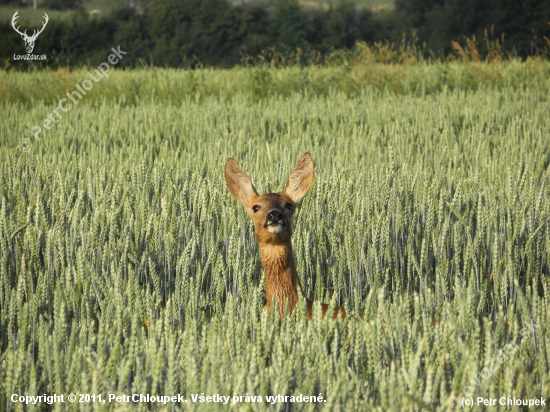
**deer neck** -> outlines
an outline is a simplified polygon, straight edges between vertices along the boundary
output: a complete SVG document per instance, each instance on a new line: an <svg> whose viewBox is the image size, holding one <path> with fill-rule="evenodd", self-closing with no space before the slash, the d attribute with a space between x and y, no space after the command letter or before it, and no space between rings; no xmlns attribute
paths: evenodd
<svg viewBox="0 0 550 412"><path fill-rule="evenodd" d="M298 300L298 278L290 240L289 242L280 244L260 243L260 256L264 272L266 283L266 293L268 312L271 308L271 302L274 297L279 301L279 310L282 317L288 300L289 310L293 310Z"/></svg>

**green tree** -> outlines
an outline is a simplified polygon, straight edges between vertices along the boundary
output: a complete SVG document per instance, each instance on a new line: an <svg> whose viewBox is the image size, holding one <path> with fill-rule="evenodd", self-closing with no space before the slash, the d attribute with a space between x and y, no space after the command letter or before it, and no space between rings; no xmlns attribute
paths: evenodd
<svg viewBox="0 0 550 412"><path fill-rule="evenodd" d="M79 0L44 0L43 5L44 7L55 10L59 10L76 9L81 5L81 1Z"/></svg>
<svg viewBox="0 0 550 412"><path fill-rule="evenodd" d="M396 0L394 12L388 22L390 29L389 41L398 41L403 33L410 34L413 29L421 42L426 42L428 48L436 51L451 52L451 40L459 41L475 35L478 40L482 39L485 31L493 29L493 33L495 37L505 36L504 50L515 50L519 55L524 56L540 51L545 43L544 36L548 37L550 33L550 0ZM480 40L478 46L483 50L483 43Z"/></svg>
<svg viewBox="0 0 550 412"><path fill-rule="evenodd" d="M322 35L322 39L324 43L335 49L352 47L359 36L358 28L356 22L356 17L357 13L353 4L349 1L345 0L341 0L336 6L331 5L327 13L323 13Z"/></svg>
<svg viewBox="0 0 550 412"><path fill-rule="evenodd" d="M251 56L256 56L268 47L276 44L276 40L269 27L269 15L265 7L259 4L252 3L235 7L236 17L236 34L239 40L243 52Z"/></svg>
<svg viewBox="0 0 550 412"><path fill-rule="evenodd" d="M151 63L150 58L153 45L148 28L146 16L137 12L135 8L131 8L125 7L114 12L112 16L117 25L115 37L115 44L131 48L131 52L120 62L122 66L128 66L132 67L138 64L139 60Z"/></svg>
<svg viewBox="0 0 550 412"><path fill-rule="evenodd" d="M153 0L146 8L146 15L148 19L151 37L154 43L153 56L155 64L173 66L171 67L190 66L198 62L211 65L232 64L238 62L238 40L235 32L236 22L236 11L224 0Z"/></svg>
<svg viewBox="0 0 550 412"><path fill-rule="evenodd" d="M270 25L273 36L277 40L278 45L293 47L303 46L309 42L312 32L312 16L303 10L300 6L297 0L275 0L275 7L270 19Z"/></svg>

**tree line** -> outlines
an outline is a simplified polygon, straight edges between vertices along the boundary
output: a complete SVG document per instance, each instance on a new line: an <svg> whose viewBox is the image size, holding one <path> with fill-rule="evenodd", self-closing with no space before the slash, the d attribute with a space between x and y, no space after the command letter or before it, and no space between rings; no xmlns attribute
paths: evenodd
<svg viewBox="0 0 550 412"><path fill-rule="evenodd" d="M398 43L406 35L418 42L424 53L442 57L452 52L452 41L464 42L466 37L480 39L487 31L502 43L503 51L523 57L544 53L550 44L550 0L396 0L394 8L379 12L356 8L351 2L344 0L326 9L312 9L301 7L297 0L277 0L261 3L232 4L225 0L148 0L138 6L130 4L107 15L90 15L81 8L72 20L52 19L37 41L34 54L47 54L48 60L39 64L53 67L62 66L97 65L112 46L120 45L130 52L122 64L128 66L146 63L164 67L231 66L245 62L250 63L269 50L285 55L301 55L303 59L324 56L335 50L351 48L357 41ZM30 67L30 63L10 61L14 54L24 54L23 41L7 21L0 25L0 57L13 66ZM45 4L57 9L77 6L76 0L46 0ZM483 52L484 42L479 42L479 49Z"/></svg>

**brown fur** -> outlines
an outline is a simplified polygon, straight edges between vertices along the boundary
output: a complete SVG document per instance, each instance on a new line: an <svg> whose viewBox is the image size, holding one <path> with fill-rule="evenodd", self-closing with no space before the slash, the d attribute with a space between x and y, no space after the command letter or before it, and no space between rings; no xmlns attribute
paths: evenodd
<svg viewBox="0 0 550 412"><path fill-rule="evenodd" d="M314 177L314 166L310 153L305 153L291 174L285 189L282 193L258 194L248 176L239 166L234 159L230 158L226 161L225 173L227 186L234 197L244 205L255 226L255 233L260 249L260 257L264 271L266 283L266 294L268 311L271 307L271 302L274 297L279 303L279 311L282 317L286 305L293 311L298 301L298 286L302 292L297 273L292 251L291 236L291 219L297 204L306 194L312 185ZM336 319L340 314L343 320L346 316L345 308L336 306L332 317ZM307 299L307 317L311 320L313 311L313 302ZM324 318L328 309L328 304L322 304L322 313Z"/></svg>

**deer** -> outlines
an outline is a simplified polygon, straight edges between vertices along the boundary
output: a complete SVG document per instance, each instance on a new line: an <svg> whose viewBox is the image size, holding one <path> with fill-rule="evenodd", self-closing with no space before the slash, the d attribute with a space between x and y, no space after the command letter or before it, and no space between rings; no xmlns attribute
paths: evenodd
<svg viewBox="0 0 550 412"><path fill-rule="evenodd" d="M299 298L298 289L306 300L307 306L307 318L311 321L313 314L313 302L305 294L298 278L291 240L292 232L292 217L296 209L297 204L303 199L311 187L314 179L314 166L312 156L308 152L303 155L294 169L291 173L283 193L269 193L262 195L258 194L249 176L244 172L233 158L228 159L225 166L225 176L227 185L231 193L245 208L255 227L255 234L259 247L260 259L263 267L266 286L267 311L271 313L271 304L274 297L278 302L281 319L284 315L287 304L290 312L294 310ZM333 319L337 319L340 314L342 319L346 319L346 310L340 306L335 306L333 313ZM329 308L328 304L321 303L323 319Z"/></svg>
<svg viewBox="0 0 550 412"><path fill-rule="evenodd" d="M28 54L31 54L34 48L36 40L39 34L43 31L47 24L49 20L48 14L44 13L44 20L42 28L39 30L34 29L32 37L27 35L27 29L23 33L19 29L20 25L16 27L16 21L19 17L17 9L12 18L11 23L13 28L17 33L21 35L21 36L25 42L25 46Z"/></svg>

